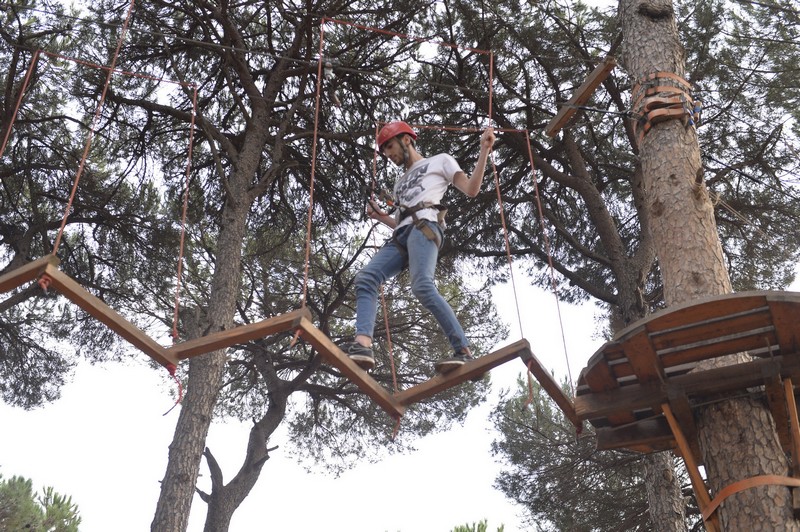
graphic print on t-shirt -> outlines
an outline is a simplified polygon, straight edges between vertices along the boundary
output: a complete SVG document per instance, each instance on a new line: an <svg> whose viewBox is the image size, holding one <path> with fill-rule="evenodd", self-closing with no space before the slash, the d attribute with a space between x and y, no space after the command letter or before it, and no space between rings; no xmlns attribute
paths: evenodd
<svg viewBox="0 0 800 532"><path fill-rule="evenodd" d="M401 204L406 204L406 202L416 197L424 191L422 184L422 177L427 174L429 163L426 163L414 169L406 176L397 183L396 190L396 195Z"/></svg>

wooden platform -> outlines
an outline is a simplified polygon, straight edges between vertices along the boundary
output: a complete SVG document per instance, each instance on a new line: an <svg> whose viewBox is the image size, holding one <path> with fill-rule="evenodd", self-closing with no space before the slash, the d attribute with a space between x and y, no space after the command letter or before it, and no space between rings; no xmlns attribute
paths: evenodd
<svg viewBox="0 0 800 532"><path fill-rule="evenodd" d="M579 420L587 420L595 427L600 448L624 448L646 452L676 448L674 432L663 410L666 404L696 457L700 457L692 411L695 404L714 399L715 394L726 392L748 393L748 388L761 387L769 405L784 449L791 451L790 418L783 379L800 380L800 292L759 291L724 295L669 308L631 325L595 353L580 374L573 406ZM755 358L751 361L702 371L695 371L698 362L746 351Z"/></svg>

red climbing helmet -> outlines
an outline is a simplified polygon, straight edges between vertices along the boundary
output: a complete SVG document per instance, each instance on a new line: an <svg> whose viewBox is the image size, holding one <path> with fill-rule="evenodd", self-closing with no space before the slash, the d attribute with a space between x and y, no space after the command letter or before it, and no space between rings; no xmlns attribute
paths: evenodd
<svg viewBox="0 0 800 532"><path fill-rule="evenodd" d="M417 135L414 131L406 122L400 121L394 121L383 126L378 133L377 140L378 150L380 151L385 143L389 140L403 133L408 134L416 141Z"/></svg>

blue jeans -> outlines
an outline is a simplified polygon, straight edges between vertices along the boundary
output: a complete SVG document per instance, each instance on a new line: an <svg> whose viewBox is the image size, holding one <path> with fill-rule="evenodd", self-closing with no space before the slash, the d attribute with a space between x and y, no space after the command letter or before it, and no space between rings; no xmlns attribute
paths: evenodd
<svg viewBox="0 0 800 532"><path fill-rule="evenodd" d="M362 270L357 273L355 278L356 296L356 335L364 335L372 338L377 314L377 305L380 286L388 279L397 275L408 265L411 279L411 288L413 293L424 307L431 312L440 325L455 351L469 346L469 342L453 310L435 286L434 273L438 257L439 245L429 239L411 223L400 228L396 231L393 239L385 244ZM443 234L438 224L428 222L430 226L439 236L439 242L443 242Z"/></svg>

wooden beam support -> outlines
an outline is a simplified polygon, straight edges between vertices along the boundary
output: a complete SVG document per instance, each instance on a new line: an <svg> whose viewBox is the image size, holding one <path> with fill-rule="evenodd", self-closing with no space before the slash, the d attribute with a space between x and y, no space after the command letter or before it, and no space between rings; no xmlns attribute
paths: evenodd
<svg viewBox="0 0 800 532"><path fill-rule="evenodd" d="M701 455L698 438L698 433L691 405L687 395L681 390L675 387L668 387L668 394L669 402L672 413L680 425L692 456L697 457L697 463L702 464Z"/></svg>
<svg viewBox="0 0 800 532"><path fill-rule="evenodd" d="M178 360L171 355L159 344L138 328L132 324L97 297L91 294L75 281L52 265L48 263L43 274L50 278L50 285L97 320L103 323L120 336L165 367L170 365L177 366Z"/></svg>
<svg viewBox="0 0 800 532"><path fill-rule="evenodd" d="M389 393L366 372L357 365L307 318L303 317L299 321L299 326L303 339L309 342L326 361L340 370L349 380L355 384L366 394L390 415L395 418L399 418L405 412L405 406L398 401Z"/></svg>
<svg viewBox="0 0 800 532"><path fill-rule="evenodd" d="M20 286L25 283L37 279L45 270L47 266L57 267L59 263L59 259L53 255L48 255L28 263L21 267L14 269L0 277L0 293L9 291Z"/></svg>
<svg viewBox="0 0 800 532"><path fill-rule="evenodd" d="M550 372L545 369L538 359L533 353L527 341L524 342L528 345L520 350L519 355L522 361L537 380L541 386L561 409L567 418L571 421L578 431L582 430L583 426L583 422L577 416L573 402L564 392L561 386L559 385Z"/></svg>
<svg viewBox="0 0 800 532"><path fill-rule="evenodd" d="M307 308L302 308L251 324L241 325L229 330L220 331L198 338L176 344L166 350L175 358L181 360L207 353L281 332L290 331L298 329L302 318L310 319L311 315Z"/></svg>
<svg viewBox="0 0 800 532"><path fill-rule="evenodd" d="M794 391L793 381L790 377L783 380L789 418L792 464L792 476L795 478L800 478L800 420L798 420L798 411ZM792 490L792 495L793 511L795 519L800 519L800 488L794 487Z"/></svg>
<svg viewBox="0 0 800 532"><path fill-rule="evenodd" d="M578 110L578 107L586 103L597 88L607 77L616 65L616 61L614 57L608 55L590 74L586 80L576 91L568 102L562 105L556 115L548 124L545 129L545 133L550 137L554 137L567 123Z"/></svg>
<svg viewBox="0 0 800 532"><path fill-rule="evenodd" d="M393 398L401 405L408 405L422 400L470 379L478 378L491 369L517 357L521 357L524 352L530 353L530 344L524 339L503 348L466 363L462 366L444 375L437 374L429 380L397 393Z"/></svg>
<svg viewBox="0 0 800 532"><path fill-rule="evenodd" d="M784 452L791 452L791 439L789 427L790 417L787 406L788 402L788 398L784 394L784 386L776 367L772 366L763 368L763 376L767 403L770 410L778 437Z"/></svg>
<svg viewBox="0 0 800 532"><path fill-rule="evenodd" d="M680 453L684 461L695 493L699 508L702 514L709 506L711 501L709 493L700 474L698 464L685 437L681 428L671 410L669 404L663 403L662 409L674 436ZM706 527L709 532L717 532L720 530L717 516L715 512L705 523Z"/></svg>

